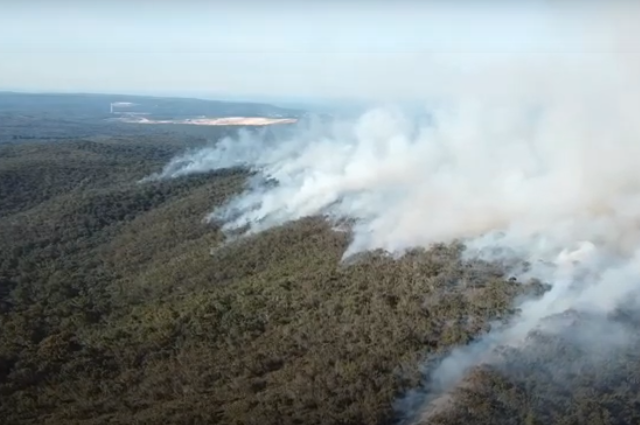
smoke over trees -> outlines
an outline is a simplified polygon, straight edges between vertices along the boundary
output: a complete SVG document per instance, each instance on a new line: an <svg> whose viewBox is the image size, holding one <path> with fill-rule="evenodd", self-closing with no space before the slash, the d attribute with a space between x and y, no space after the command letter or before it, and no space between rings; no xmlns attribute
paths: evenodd
<svg viewBox="0 0 640 425"><path fill-rule="evenodd" d="M630 18L639 16L637 7L618 4L607 8L585 8L572 15L574 9L558 7L549 17L549 25L565 35L575 49L561 54L552 51L521 53L527 64L486 60L466 72L452 75L425 70L426 119L417 127L396 108L370 110L354 122L336 124L330 129L305 128L262 151L255 151L256 139L247 136L184 155L168 165L158 178L225 168L230 158L255 172L254 183L239 195L213 210L210 218L228 232L244 231L247 236L310 216L322 215L332 222L351 220L352 239L344 258L374 249L400 256L409 249L460 240L469 248L463 254L465 260L482 260L505 265L505 270L526 283L535 278L551 286L548 292L536 299L519 299L517 316L468 345L455 350L430 372L426 380L448 382L428 397L426 405L459 384L465 386L465 372L485 363L495 366L501 363L494 351L513 346L524 353L526 338L548 319L572 310L591 315L593 333L573 343L589 357L591 350L607 333L596 332L615 325L620 310L632 311L638 296L640 185L635 159L640 153L640 128L633 112L639 109L638 48L630 42L636 31ZM175 167L180 161L198 165L192 169ZM552 321L561 333L566 323ZM627 353L629 346L621 343L620 352ZM263 185L263 181L277 181L276 185Z"/></svg>

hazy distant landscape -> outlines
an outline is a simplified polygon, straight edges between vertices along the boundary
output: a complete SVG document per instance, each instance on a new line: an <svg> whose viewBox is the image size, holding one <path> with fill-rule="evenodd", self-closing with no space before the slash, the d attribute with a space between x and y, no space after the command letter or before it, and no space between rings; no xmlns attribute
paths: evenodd
<svg viewBox="0 0 640 425"><path fill-rule="evenodd" d="M485 337L521 315L521 299L540 299L550 288L546 282L513 278L513 265L464 257L464 245L457 241L411 249L401 256L390 256L382 250L365 251L345 261L343 257L355 239L353 232L316 213L233 240L224 220L202 220L255 186L255 171L241 165L140 182L191 152L216 163L221 143L228 150L244 140L237 126L141 125L109 121L109 103L124 98L107 96L27 95L0 93L0 416L5 424L406 424L626 424L640 421L640 342L636 309L619 308L603 322L600 317L572 310L546 319L555 326L540 326L529 333L524 346L492 345ZM157 119L181 119L189 115L302 117L302 112L261 105L154 99ZM259 140L266 147L288 134L252 129L251 147ZM586 353L580 335L596 332L602 344ZM476 351L485 359L448 372L446 358L461 366ZM625 344L618 344L617 335L625 335ZM125 97L142 104L150 100Z"/></svg>
<svg viewBox="0 0 640 425"><path fill-rule="evenodd" d="M96 120L114 118L114 113L144 113L153 119L184 119L205 116L212 118L237 116L279 118L285 117L292 118L300 117L303 111L294 109L283 108L267 104L227 102L210 100L179 98L164 98L144 96L88 94L31 94L7 92L0 92L0 113L27 114L41 114L47 117L66 118L76 120Z"/></svg>

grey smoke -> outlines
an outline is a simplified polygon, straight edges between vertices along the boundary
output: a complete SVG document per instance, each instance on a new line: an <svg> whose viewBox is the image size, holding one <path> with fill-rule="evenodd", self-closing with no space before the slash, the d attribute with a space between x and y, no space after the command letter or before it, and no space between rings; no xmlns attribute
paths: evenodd
<svg viewBox="0 0 640 425"><path fill-rule="evenodd" d="M330 129L304 128L292 135L264 146L259 138L247 134L177 158L158 176L165 178L241 165L257 173L252 187L211 214L211 219L224 221L224 229L231 231L247 227L250 234L310 215L325 215L329 220L354 219L353 242L345 256L376 248L399 254L408 248L461 239L467 244L467 257L504 262L515 258L528 261L530 265L518 278L537 278L553 286L541 299L523 302L519 318L507 327L499 327L474 344L454 350L433 373L431 380L443 388L453 385L467 369L484 360L498 345L521 344L545 319L571 309L605 315L640 293L640 121L637 114L640 109L640 55L636 45L638 8L617 2L614 6L589 7L569 18L563 9L550 14L550 24L559 32L568 31L573 48L563 52L524 52L512 60L487 61L467 72L446 73L457 63L444 56L414 82L430 105L439 104L426 108L427 124L416 125L398 109L385 108L369 111L354 122L334 122ZM274 180L276 185L254 184Z"/></svg>

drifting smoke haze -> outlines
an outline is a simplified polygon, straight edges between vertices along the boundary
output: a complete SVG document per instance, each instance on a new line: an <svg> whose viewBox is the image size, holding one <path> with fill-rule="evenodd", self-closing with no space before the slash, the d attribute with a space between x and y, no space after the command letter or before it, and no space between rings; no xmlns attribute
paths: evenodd
<svg viewBox="0 0 640 425"><path fill-rule="evenodd" d="M295 134L263 144L259 137L248 133L172 160L159 177L165 178L235 166L246 166L256 173L245 193L211 214L211 219L223 221L225 231L245 229L249 234L307 216L324 215L332 220L353 219L353 241L345 256L380 248L399 255L408 248L458 240L466 242L466 256L507 263L514 258L529 261L528 270L512 270L520 279L538 278L552 286L542 298L523 302L519 316L510 325L496 329L473 344L454 351L433 371L431 380L439 392L456 383L468 368L485 360L492 349L501 345L519 345L534 329L550 325L544 319L573 309L603 318L589 329L621 342L627 332L607 323L606 316L638 295L640 270L640 127L640 65L637 45L639 8L621 4L606 7L592 5L581 9L547 9L544 30L558 35L557 43L565 48L555 50L533 49L487 60L465 69L459 66L466 59L463 52L435 53L431 65L411 72L416 93L424 94L426 109L420 122L393 107L373 109L354 122L334 122L329 129L316 126L299 127ZM581 343L593 340L580 334Z"/></svg>

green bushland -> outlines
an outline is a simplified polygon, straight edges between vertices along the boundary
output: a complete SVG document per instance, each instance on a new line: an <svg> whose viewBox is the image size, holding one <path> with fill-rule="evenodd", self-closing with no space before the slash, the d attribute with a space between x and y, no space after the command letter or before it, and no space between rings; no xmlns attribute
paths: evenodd
<svg viewBox="0 0 640 425"><path fill-rule="evenodd" d="M340 263L350 235L335 231L321 218L306 218L227 245L217 226L202 222L207 213L241 190L247 176L243 170L230 170L138 185L138 179L158 170L176 153L204 142L200 138L160 132L153 135L17 141L0 147L0 417L5 424L378 424L393 423L393 400L420 383L419 365L427 356L467 343L489 329L492 319L512 315L514 298L527 292L543 290L541 285L512 282L491 264L461 262L459 243L414 250L396 261L378 251L363 255L351 265Z"/></svg>

